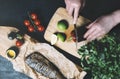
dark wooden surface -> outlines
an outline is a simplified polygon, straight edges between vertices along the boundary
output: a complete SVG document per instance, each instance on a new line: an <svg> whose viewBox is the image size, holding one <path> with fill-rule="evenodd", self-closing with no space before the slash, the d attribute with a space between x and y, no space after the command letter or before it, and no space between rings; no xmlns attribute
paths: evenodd
<svg viewBox="0 0 120 79"><path fill-rule="evenodd" d="M41 42L46 42L43 37L43 35L44 33L37 32L31 33L26 32L27 30L23 23L26 18L27 20L27 12L34 12L38 14L39 18L41 21L42 25L46 28L52 16L58 7L65 7L64 0L0 0L0 26L10 26L15 27L21 30L22 31L27 33L34 38ZM80 14L81 15L93 21L98 17L104 14L106 14L118 9L120 9L120 0L86 0L86 5L85 7ZM2 63L0 62L0 79L7 79L10 77L12 79L12 77L8 76L7 78L1 72L3 72L3 70L6 70L7 72L7 69L3 69L4 68ZM72 56L68 55L63 52L64 55L75 62L75 63L79 64L80 61L78 59L74 59ZM15 78L13 77L13 79L22 79L18 77L19 78ZM3 63L7 63L5 60L5 62L1 60ZM8 68L7 65L6 68ZM60 49L59 51L61 51ZM5 72L4 74L6 74Z"/></svg>

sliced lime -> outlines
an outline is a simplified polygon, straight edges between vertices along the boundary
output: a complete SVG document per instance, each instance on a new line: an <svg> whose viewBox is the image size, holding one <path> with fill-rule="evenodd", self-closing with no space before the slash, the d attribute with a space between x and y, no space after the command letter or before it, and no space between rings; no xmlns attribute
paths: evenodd
<svg viewBox="0 0 120 79"><path fill-rule="evenodd" d="M54 34L52 34L51 37L51 45L54 45L57 41L57 36Z"/></svg>

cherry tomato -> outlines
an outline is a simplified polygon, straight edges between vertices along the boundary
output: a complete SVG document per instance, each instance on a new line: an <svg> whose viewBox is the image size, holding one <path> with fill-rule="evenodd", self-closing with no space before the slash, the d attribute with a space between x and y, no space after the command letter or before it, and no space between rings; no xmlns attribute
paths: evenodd
<svg viewBox="0 0 120 79"><path fill-rule="evenodd" d="M38 19L34 21L34 23L36 26L40 25L40 19L39 21Z"/></svg>
<svg viewBox="0 0 120 79"><path fill-rule="evenodd" d="M75 43L76 41L76 37L74 36L72 36L72 39Z"/></svg>
<svg viewBox="0 0 120 79"><path fill-rule="evenodd" d="M30 16L33 20L36 20L37 18L37 14L33 13L31 13Z"/></svg>
<svg viewBox="0 0 120 79"><path fill-rule="evenodd" d="M29 26L30 25L30 21L29 20L25 20L24 23L25 26Z"/></svg>
<svg viewBox="0 0 120 79"><path fill-rule="evenodd" d="M71 31L71 36L73 41L76 42L75 31L73 31L75 30Z"/></svg>
<svg viewBox="0 0 120 79"><path fill-rule="evenodd" d="M41 32L44 31L44 27L41 25L40 24L37 28L39 29L37 30Z"/></svg>
<svg viewBox="0 0 120 79"><path fill-rule="evenodd" d="M30 25L29 27L28 25L28 30L29 32L33 32L34 31L34 27Z"/></svg>
<svg viewBox="0 0 120 79"><path fill-rule="evenodd" d="M75 36L75 31L73 31L75 30L71 31L71 36Z"/></svg>
<svg viewBox="0 0 120 79"><path fill-rule="evenodd" d="M23 42L19 40L16 41L16 46L19 47L23 44Z"/></svg>

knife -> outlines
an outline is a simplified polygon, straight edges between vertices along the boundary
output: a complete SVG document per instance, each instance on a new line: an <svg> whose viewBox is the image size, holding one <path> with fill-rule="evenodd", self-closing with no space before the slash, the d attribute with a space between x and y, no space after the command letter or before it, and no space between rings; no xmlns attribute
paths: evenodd
<svg viewBox="0 0 120 79"><path fill-rule="evenodd" d="M78 46L77 48L78 40L78 36L77 32L78 34L76 24L74 24L75 35L76 39L75 43L76 45L76 51L78 51Z"/></svg>

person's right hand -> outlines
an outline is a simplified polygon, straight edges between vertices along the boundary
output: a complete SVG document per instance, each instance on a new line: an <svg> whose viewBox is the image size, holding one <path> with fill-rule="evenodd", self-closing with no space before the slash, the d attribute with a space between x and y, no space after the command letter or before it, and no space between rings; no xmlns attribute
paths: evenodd
<svg viewBox="0 0 120 79"><path fill-rule="evenodd" d="M66 8L66 9L71 16L72 16L73 12L75 14L73 15L74 19L73 24L75 24L76 23L78 18L79 12L84 6L85 4L85 0L65 0Z"/></svg>

